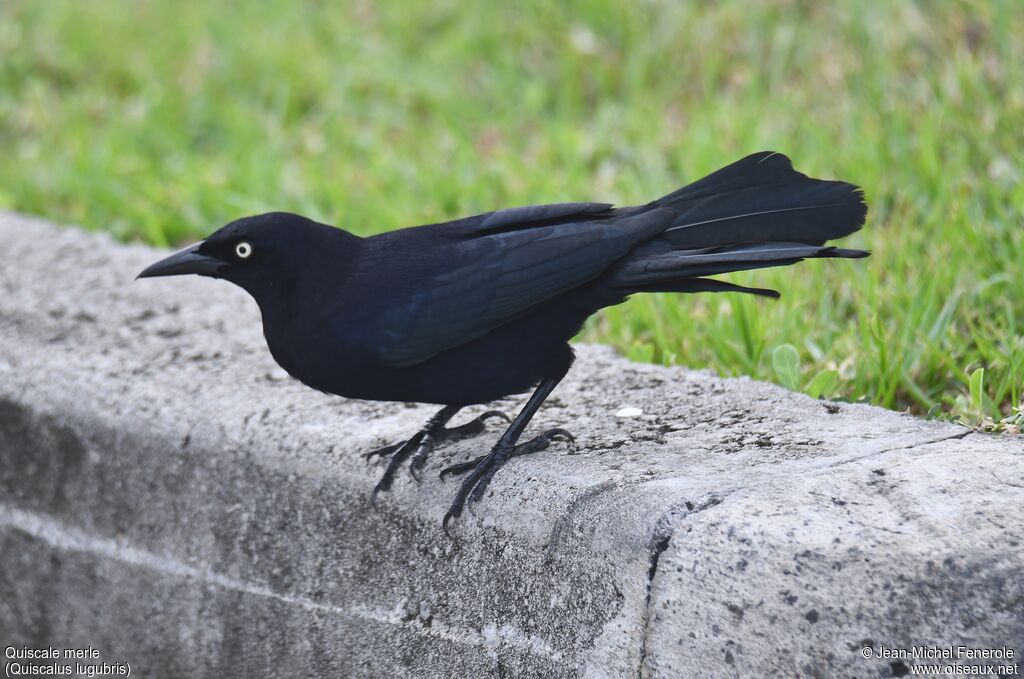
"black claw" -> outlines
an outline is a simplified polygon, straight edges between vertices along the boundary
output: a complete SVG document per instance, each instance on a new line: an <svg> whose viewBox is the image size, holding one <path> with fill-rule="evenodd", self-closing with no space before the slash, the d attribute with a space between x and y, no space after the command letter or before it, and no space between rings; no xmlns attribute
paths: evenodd
<svg viewBox="0 0 1024 679"><path fill-rule="evenodd" d="M457 510L453 507L446 512L443 518L442 525L443 531L448 538L453 538L449 530L449 524L452 519L457 519L461 514L461 507Z"/></svg>
<svg viewBox="0 0 1024 679"><path fill-rule="evenodd" d="M470 474L463 481L448 512L451 518L458 518L465 508L470 508L473 503L479 501L491 479L508 458L512 448L504 446L500 443L489 454L470 463L455 466L455 471L450 466L446 471L453 473L472 470Z"/></svg>
<svg viewBox="0 0 1024 679"><path fill-rule="evenodd" d="M390 456L402 446L404 442L382 447L368 452L364 454L364 459L370 460L376 457L380 457L382 458Z"/></svg>
<svg viewBox="0 0 1024 679"><path fill-rule="evenodd" d="M426 464L428 458L429 452L433 449L434 445L433 440L428 436L419 446L410 461L409 466L409 472L412 477L418 484L422 479L420 472Z"/></svg>
<svg viewBox="0 0 1024 679"><path fill-rule="evenodd" d="M444 468L440 473L441 480L450 475L459 475L471 472L462 482L454 500L443 521L443 529L448 535L448 525L452 519L458 519L466 507L472 510L472 505L481 501L493 477L509 458L545 450L553 441L562 440L571 442L575 440L571 433L563 429L551 429L525 443L510 447L502 447L500 443L490 454Z"/></svg>
<svg viewBox="0 0 1024 679"><path fill-rule="evenodd" d="M460 475L472 471L488 456L484 455L467 462L452 465L441 470L439 477L442 481L447 475Z"/></svg>
<svg viewBox="0 0 1024 679"><path fill-rule="evenodd" d="M476 483L472 491L467 499L467 504L471 506L473 504L479 502L482 498L491 480L498 469L498 465L490 467L480 478Z"/></svg>
<svg viewBox="0 0 1024 679"><path fill-rule="evenodd" d="M551 440L556 440L560 439L570 442L575 442L575 438L569 431L559 428L555 428L547 431L541 435Z"/></svg>
<svg viewBox="0 0 1024 679"><path fill-rule="evenodd" d="M404 442L383 447L364 454L367 461L376 457L391 457L390 461L381 479L372 493L374 502L378 493L389 490L398 467L409 459L409 474L418 482L422 480L421 471L426 465L429 454L437 444L444 441L465 439L483 433L487 420L496 418L511 421L508 415L500 411L490 410L467 423L458 427L445 428L444 425L454 412L447 413L443 411L431 418L426 427ZM463 465L456 465L441 472L441 478L450 473L464 473L475 467L475 461L463 469Z"/></svg>
<svg viewBox="0 0 1024 679"><path fill-rule="evenodd" d="M493 410L486 412L474 419L460 426L447 428L440 431L438 435L444 440L460 440L477 435L485 431L487 420L496 418L503 419L507 422L511 421L508 415L500 411Z"/></svg>
<svg viewBox="0 0 1024 679"><path fill-rule="evenodd" d="M381 492L388 491L392 485L396 472L404 461L418 449L425 436L424 432L417 432L413 437L401 444L397 445L396 449L392 452L390 460L378 483L375 487L371 495L371 503L376 507L377 495Z"/></svg>
<svg viewBox="0 0 1024 679"><path fill-rule="evenodd" d="M489 463L490 454L482 461L462 483L448 512L454 518L460 517L467 504L467 499L479 480L484 474Z"/></svg>

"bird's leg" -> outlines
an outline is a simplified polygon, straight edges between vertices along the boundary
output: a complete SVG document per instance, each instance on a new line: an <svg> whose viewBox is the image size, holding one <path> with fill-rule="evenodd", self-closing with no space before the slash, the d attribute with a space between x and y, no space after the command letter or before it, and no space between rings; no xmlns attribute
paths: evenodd
<svg viewBox="0 0 1024 679"><path fill-rule="evenodd" d="M395 474L403 462L411 457L410 472L416 480L419 480L418 472L426 462L428 455L438 442L460 440L482 433L485 429L487 419L502 418L508 421L508 416L498 411L488 411L468 423L450 428L444 427L462 407L453 405L444 407L429 419L424 428L415 434L407 441L383 447L366 454L367 459L374 457L390 457L388 465L373 492L374 502L379 492L389 490L393 482Z"/></svg>
<svg viewBox="0 0 1024 679"><path fill-rule="evenodd" d="M493 476L509 458L546 449L552 441L561 438L572 440L572 436L564 429L553 429L522 445L516 445L520 436L540 406L565 375L565 371L556 377L543 379L527 403L499 440L490 453L471 462L452 466L442 470L441 475L469 473L462 483L452 504L443 519L443 528L447 534L449 520L460 517L467 503L479 501Z"/></svg>

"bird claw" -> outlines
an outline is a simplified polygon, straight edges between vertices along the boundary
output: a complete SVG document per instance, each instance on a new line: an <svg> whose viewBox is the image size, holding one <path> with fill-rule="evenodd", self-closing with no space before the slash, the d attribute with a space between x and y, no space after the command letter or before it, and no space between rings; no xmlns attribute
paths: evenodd
<svg viewBox="0 0 1024 679"><path fill-rule="evenodd" d="M449 530L449 524L452 519L457 519L461 514L461 508L456 512L450 508L445 514L442 521L442 527L443 531L448 538L453 538Z"/></svg>
<svg viewBox="0 0 1024 679"><path fill-rule="evenodd" d="M410 475L418 484L422 479L420 472L426 464L429 454L435 447L437 439L429 434L427 434L417 448L409 463L409 471Z"/></svg>
<svg viewBox="0 0 1024 679"><path fill-rule="evenodd" d="M469 472L470 474L462 483L453 502L443 518L442 525L444 532L450 536L448 529L450 521L459 518L465 508L471 508L472 504L481 501L492 478L508 459L545 450L553 442L559 440L575 442L573 435L564 429L556 428L547 431L525 443L513 446L503 445L500 441L490 453L470 461L449 466L440 472L440 478L444 479L446 475L459 475Z"/></svg>
<svg viewBox="0 0 1024 679"><path fill-rule="evenodd" d="M575 437L565 429L557 428L547 431L526 443L515 446L506 457L510 458L541 451L547 448L551 442L560 440L575 444ZM446 476L463 474L473 470L489 456L482 455L472 460L448 466L441 470L439 477L443 480Z"/></svg>
<svg viewBox="0 0 1024 679"><path fill-rule="evenodd" d="M364 455L365 459L391 458L380 480L371 494L371 503L376 507L379 493L390 490L399 467L409 459L409 473L415 481L420 482L422 478L421 471L426 465L429 455L438 443L455 440L461 440L481 433L485 430L487 420L497 418L510 421L509 416L493 409L458 427L446 428L434 418L421 430L406 441L376 449Z"/></svg>
<svg viewBox="0 0 1024 679"><path fill-rule="evenodd" d="M372 492L371 497L371 502L376 508L377 502L377 497L380 492L390 490L395 475L402 462L410 456L421 445L421 441L428 435L422 430L403 443L394 445L395 450L390 453L390 460L384 473Z"/></svg>
<svg viewBox="0 0 1024 679"><path fill-rule="evenodd" d="M443 481L447 475L461 475L471 471L488 456L482 455L469 461L448 466L440 471L439 478Z"/></svg>
<svg viewBox="0 0 1024 679"><path fill-rule="evenodd" d="M400 442L400 443L384 446L368 452L363 455L364 459L369 461L376 457L385 458L390 456L402 446L404 442Z"/></svg>
<svg viewBox="0 0 1024 679"><path fill-rule="evenodd" d="M440 433L444 441L461 440L483 433L486 428L486 423L488 419L502 419L507 423L511 422L511 418L506 414L500 411L495 410L491 410L464 424L456 427L447 428L443 429Z"/></svg>
<svg viewBox="0 0 1024 679"><path fill-rule="evenodd" d="M562 440L571 443L575 443L575 437L567 430L560 428L554 428L543 433L539 438L546 438L550 444L551 441Z"/></svg>

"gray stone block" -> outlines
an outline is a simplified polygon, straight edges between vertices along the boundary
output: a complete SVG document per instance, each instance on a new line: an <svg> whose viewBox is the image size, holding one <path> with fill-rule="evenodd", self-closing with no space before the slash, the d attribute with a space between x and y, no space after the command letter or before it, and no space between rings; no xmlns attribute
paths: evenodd
<svg viewBox="0 0 1024 679"><path fill-rule="evenodd" d="M1018 438L987 436L862 405L821 402L757 381L629 363L606 348L580 345L577 364L530 428L567 427L579 436L575 450L560 446L510 462L495 479L485 501L446 538L439 525L456 485L436 479L441 466L485 452L498 433L445 446L434 454L419 485L404 475L375 510L368 494L381 470L360 454L413 433L434 410L428 406L347 401L310 390L284 376L268 356L254 302L228 284L189 278L133 282L136 273L161 253L6 213L0 223L0 644L17 646L97 647L106 661L129 662L134 676L293 676L468 677L890 676L919 661L863 657L863 647L959 646L1009 649L1024 653L1024 446ZM615 417L626 406L643 410L637 417ZM513 411L523 400L511 398L499 406Z"/></svg>

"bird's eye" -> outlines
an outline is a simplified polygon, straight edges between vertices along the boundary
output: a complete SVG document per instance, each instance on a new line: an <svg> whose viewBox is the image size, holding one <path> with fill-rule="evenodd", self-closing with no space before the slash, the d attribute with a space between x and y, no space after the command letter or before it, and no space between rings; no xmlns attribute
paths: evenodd
<svg viewBox="0 0 1024 679"><path fill-rule="evenodd" d="M237 243L235 247L235 254L241 259L245 259L251 256L253 249L250 243L243 241Z"/></svg>

